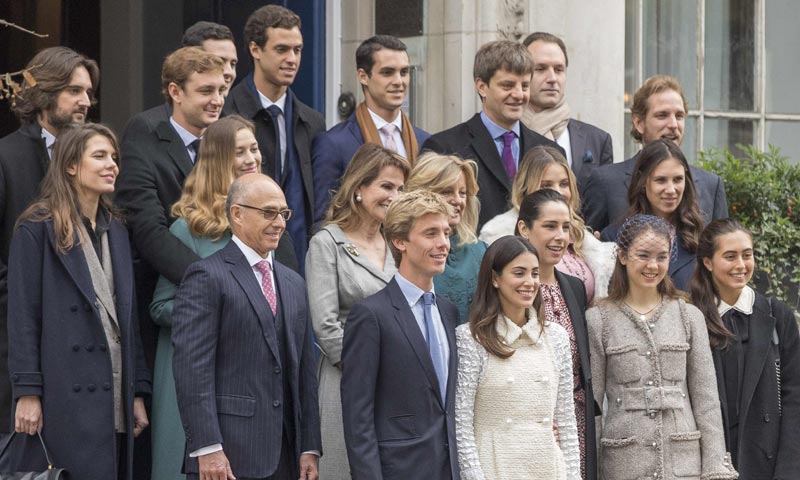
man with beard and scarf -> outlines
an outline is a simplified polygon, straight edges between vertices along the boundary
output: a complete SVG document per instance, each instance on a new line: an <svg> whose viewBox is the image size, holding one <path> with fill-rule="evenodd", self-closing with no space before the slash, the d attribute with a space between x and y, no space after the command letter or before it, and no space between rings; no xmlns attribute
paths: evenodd
<svg viewBox="0 0 800 480"><path fill-rule="evenodd" d="M684 138L685 121L688 110L688 106L680 83L673 76L657 75L647 79L634 95L631 110L632 125L630 133L633 138L644 146L653 141L663 138L669 139L680 146ZM582 195L582 211L587 226L591 226L596 232L602 231L608 225L622 222L629 207L627 193L639 153L629 159L597 169L587 178ZM705 225L713 220L728 217L728 210L724 184L719 176L695 166L690 166L697 196L697 204L701 211Z"/></svg>
<svg viewBox="0 0 800 480"><path fill-rule="evenodd" d="M15 97L12 109L21 124L20 128L0 140L0 436L14 430L11 420L11 390L7 362L8 345L7 322L7 265L11 238L18 218L38 193L40 183L47 170L53 147L60 133L71 124L85 122L89 108L96 102L94 95L99 82L99 69L96 62L66 47L57 46L41 50L27 64L26 69L30 74Z"/></svg>
<svg viewBox="0 0 800 480"><path fill-rule="evenodd" d="M567 49L563 40L555 35L544 32L533 32L523 42L534 62L534 67L530 92L530 100L524 112L521 120L527 127L549 139L556 141L565 151L565 156L578 181L579 190L581 194L587 178L597 166L613 163L612 139L609 133L601 129L570 117L572 113L565 97L568 61Z"/></svg>

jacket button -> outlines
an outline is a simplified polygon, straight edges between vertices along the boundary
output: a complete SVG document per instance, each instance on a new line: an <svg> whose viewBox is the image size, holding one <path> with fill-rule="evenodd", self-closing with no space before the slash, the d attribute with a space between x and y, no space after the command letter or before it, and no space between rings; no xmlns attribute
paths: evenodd
<svg viewBox="0 0 800 480"><path fill-rule="evenodd" d="M769 423L770 422L770 418L769 414L764 414L764 416L763 418L765 423Z"/></svg>
<svg viewBox="0 0 800 480"><path fill-rule="evenodd" d="M276 374L280 374L281 372L281 368L277 366L275 366L274 369L274 373Z"/></svg>
<svg viewBox="0 0 800 480"><path fill-rule="evenodd" d="M75 352L79 352L80 350L80 346L79 344L75 344L72 346L72 350Z"/></svg>
<svg viewBox="0 0 800 480"><path fill-rule="evenodd" d="M93 344L89 344L85 346L86 351L91 352L94 350L94 346Z"/></svg>
<svg viewBox="0 0 800 480"><path fill-rule="evenodd" d="M77 305L73 305L70 307L70 311L74 313L78 311L78 307Z"/></svg>
<svg viewBox="0 0 800 480"><path fill-rule="evenodd" d="M273 403L273 407L277 408L278 407L280 406L280 401L276 400L274 400Z"/></svg>
<svg viewBox="0 0 800 480"><path fill-rule="evenodd" d="M767 453L766 456L766 458L770 460L773 459L773 454L769 453Z"/></svg>
<svg viewBox="0 0 800 480"><path fill-rule="evenodd" d="M94 384L88 384L87 389L90 392L94 392L96 389L96 385Z"/></svg>
<svg viewBox="0 0 800 480"><path fill-rule="evenodd" d="M449 443L447 442L445 442L444 446L445 448L449 448Z"/></svg>
<svg viewBox="0 0 800 480"><path fill-rule="evenodd" d="M99 344L99 350L102 352L106 352L107 348L105 344L101 344L100 346Z"/></svg>
<svg viewBox="0 0 800 480"><path fill-rule="evenodd" d="M77 393L78 391L79 393L81 389L81 385L79 384L74 384L73 387L73 391Z"/></svg>
<svg viewBox="0 0 800 480"><path fill-rule="evenodd" d="M108 391L112 388L111 387L109 383L104 383L103 388L103 390Z"/></svg>

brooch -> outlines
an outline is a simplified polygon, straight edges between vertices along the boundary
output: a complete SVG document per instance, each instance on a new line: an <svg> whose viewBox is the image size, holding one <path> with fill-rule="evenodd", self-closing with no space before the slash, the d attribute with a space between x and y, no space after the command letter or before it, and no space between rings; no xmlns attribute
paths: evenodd
<svg viewBox="0 0 800 480"><path fill-rule="evenodd" d="M345 250L351 255L356 257L360 255L360 254L356 245L352 243L351 243L344 245Z"/></svg>

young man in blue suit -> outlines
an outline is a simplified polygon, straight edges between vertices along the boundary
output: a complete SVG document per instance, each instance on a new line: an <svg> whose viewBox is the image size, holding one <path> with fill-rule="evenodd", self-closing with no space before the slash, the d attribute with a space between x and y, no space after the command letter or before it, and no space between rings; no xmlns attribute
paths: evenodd
<svg viewBox="0 0 800 480"><path fill-rule="evenodd" d="M230 480L236 478L271 480L317 480L321 443L315 361L306 287L300 276L274 259L272 255L292 215L283 193L274 180L259 172L238 178L229 189L226 211L233 235L226 248L190 266L175 297L172 338L175 348L173 360L178 405L186 436L185 470L188 480Z"/></svg>
<svg viewBox="0 0 800 480"><path fill-rule="evenodd" d="M356 52L357 74L365 99L347 120L338 124L314 140L312 151L315 195L315 223L322 220L332 195L331 191L338 188L338 183L356 150L366 142L378 143L405 157L413 165L419 151L419 146L431 135L412 125L401 109L409 90L410 68L406 45L396 37L385 35L376 35L362 42Z"/></svg>
<svg viewBox="0 0 800 480"><path fill-rule="evenodd" d="M456 450L454 408L457 361L454 329L459 321L457 307L434 292L433 276L443 273L450 247L449 206L438 196L426 190L401 195L391 203L384 221L384 233L398 268L394 278L384 289L355 305L348 316L343 339L341 395L345 441L353 480L414 479L437 480L459 480Z"/></svg>

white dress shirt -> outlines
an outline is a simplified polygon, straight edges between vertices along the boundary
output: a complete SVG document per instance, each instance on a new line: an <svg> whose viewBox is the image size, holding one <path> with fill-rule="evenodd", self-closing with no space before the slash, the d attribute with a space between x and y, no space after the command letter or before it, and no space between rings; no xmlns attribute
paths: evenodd
<svg viewBox="0 0 800 480"><path fill-rule="evenodd" d="M56 137L46 129L47 128L42 127L41 132L41 137L45 140L46 150L51 160L52 158L52 153L55 141L56 141Z"/></svg>
<svg viewBox="0 0 800 480"><path fill-rule="evenodd" d="M273 102L267 97L257 90L261 105L265 109L272 105L276 105L280 109L281 113L278 118L279 120L280 143L281 161L281 171L284 171L286 155L286 145L287 141L286 134L285 115L284 117L286 99L288 94L284 93L277 101Z"/></svg>
<svg viewBox="0 0 800 480"><path fill-rule="evenodd" d="M197 153L192 145L193 142L199 138L194 135L187 130L175 121L171 115L169 121L172 126L178 134L184 144L187 151L190 157L191 162L194 164L196 160Z"/></svg>
<svg viewBox="0 0 800 480"><path fill-rule="evenodd" d="M562 133L556 141L556 143L564 149L566 155L566 159L570 167L572 167L573 163L572 153L571 149L569 129L566 127Z"/></svg>
<svg viewBox="0 0 800 480"><path fill-rule="evenodd" d="M382 143L385 148L387 141L387 136L381 129L389 123L393 124L396 127L393 134L394 143L397 147L397 153L407 159L407 153L402 138L402 116L401 111L398 111L396 118L390 122L388 122L371 110L367 109L380 136Z"/></svg>

